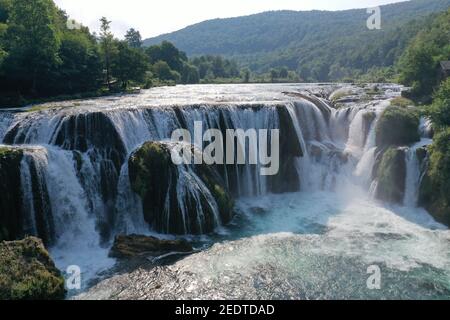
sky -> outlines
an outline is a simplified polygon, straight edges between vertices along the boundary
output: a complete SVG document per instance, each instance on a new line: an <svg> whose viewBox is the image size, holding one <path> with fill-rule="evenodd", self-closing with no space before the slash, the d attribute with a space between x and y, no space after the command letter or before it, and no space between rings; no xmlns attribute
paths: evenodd
<svg viewBox="0 0 450 320"><path fill-rule="evenodd" d="M56 4L61 8L66 11L70 18L78 21L87 26L93 31L98 31L100 17L105 16L112 21L112 29L117 37L122 38L126 31L132 27L140 31L143 38L147 38L179 30L185 27L208 19L234 17L246 15L273 10L342 10L354 8L368 8L390 3L400 2L406 0L155 0L55 0Z"/></svg>

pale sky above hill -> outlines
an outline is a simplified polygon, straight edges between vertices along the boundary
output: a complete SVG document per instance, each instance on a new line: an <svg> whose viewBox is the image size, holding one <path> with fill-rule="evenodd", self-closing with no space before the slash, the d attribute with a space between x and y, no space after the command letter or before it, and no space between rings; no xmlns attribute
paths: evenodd
<svg viewBox="0 0 450 320"><path fill-rule="evenodd" d="M123 37L125 31L131 27L139 30L144 38L151 37L175 31L195 23L210 19L233 17L252 14L272 10L342 10L354 8L367 8L390 3L401 2L405 0L55 0L56 4L67 12L70 18L74 19L91 28L92 31L97 31L99 24L98 20L103 16L113 21L112 27L116 36Z"/></svg>

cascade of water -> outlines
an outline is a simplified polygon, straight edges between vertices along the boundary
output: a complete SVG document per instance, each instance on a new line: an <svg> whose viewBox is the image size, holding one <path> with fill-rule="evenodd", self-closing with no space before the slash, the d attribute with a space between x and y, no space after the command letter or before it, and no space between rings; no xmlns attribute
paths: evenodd
<svg viewBox="0 0 450 320"><path fill-rule="evenodd" d="M417 154L417 150L431 144L431 139L424 139L409 148L406 153L406 171L405 194L403 204L407 207L416 207L421 179L422 174L421 173L420 163Z"/></svg>
<svg viewBox="0 0 450 320"><path fill-rule="evenodd" d="M432 138L433 132L432 124L431 119L425 117L421 117L420 120L419 131L421 135L422 138Z"/></svg>
<svg viewBox="0 0 450 320"><path fill-rule="evenodd" d="M22 181L24 181L24 195L25 207L30 208L31 215L29 219L35 226L30 225L31 230L37 230L40 223L37 218L42 219L42 217L37 217L37 212L34 204L39 202L45 218L45 222L54 225L55 238L58 239L58 243L63 243L67 244L77 242L80 238L85 242L97 245L99 244L98 234L95 229L95 220L89 213L86 195L78 179L73 160L73 156L72 152L64 151L49 146L45 148L41 147L26 147L24 154L24 158L22 164ZM39 193L34 190L31 194L30 192L36 185L40 188ZM43 187L47 189L48 195L46 196ZM38 202L35 197L41 197ZM29 169L34 167L34 171Z"/></svg>
<svg viewBox="0 0 450 320"><path fill-rule="evenodd" d="M45 171L46 184L52 195L50 203L55 224L55 233L59 238L62 221L57 218L66 215L68 220L83 220L87 217L97 219L97 230L100 224L119 232L143 232L147 227L142 217L142 205L137 196L131 190L128 174L127 160L131 152L147 141L161 141L170 139L171 133L178 128L187 128L193 137L195 132L194 123L200 120L204 130L217 129L224 133L227 129L279 129L281 125L276 105L270 104L234 104L210 105L205 103L200 105L145 108L123 107L102 110L96 107L91 113L89 108L49 110L34 113L0 117L0 134L8 128L5 138L9 143L55 145L71 151L63 151L54 147L47 147L46 163L41 159L39 169L33 169L38 160L24 160L22 174L24 194L30 212L36 212L36 205L46 200L35 201L32 179L33 171ZM300 100L284 104L304 155L296 160L295 167L301 182L301 190L332 190L341 185L352 183L368 187L372 181L372 169L375 163L375 123L385 105L363 104L336 110L323 103ZM271 191L270 179L260 175L260 165L247 165L224 166L220 169L222 177L237 196L263 195ZM177 199L180 207L186 208L183 195L199 200L200 194L208 195L206 187L198 182L194 172L189 168L180 167L178 183L179 195ZM67 173L67 184L73 185L70 196L63 197L56 187L57 175L50 172L62 172L64 167ZM257 145L244 147L249 151L258 152ZM214 211L214 203L206 199L210 210ZM28 224L30 231L36 223L30 220ZM34 151L28 157L36 158L39 153ZM74 207L73 199L78 199L78 205ZM73 207L69 210L59 209L59 207ZM172 204L168 196L167 209ZM78 233L75 226L72 233ZM417 180L411 175L411 180Z"/></svg>
<svg viewBox="0 0 450 320"><path fill-rule="evenodd" d="M142 202L141 198L133 192L130 184L128 162L126 162L122 168L120 175L118 186L118 195L116 203L116 210L118 215L115 230L116 233L134 234L145 234L149 232L149 227L144 218Z"/></svg>
<svg viewBox="0 0 450 320"><path fill-rule="evenodd" d="M13 121L14 116L12 113L8 112L0 112L0 142L2 142L7 131Z"/></svg>
<svg viewBox="0 0 450 320"><path fill-rule="evenodd" d="M113 261L107 258L107 249L102 249L100 237L96 227L96 221L89 208L89 201L77 175L77 165L72 152L61 150L52 146L40 147L26 146L24 150L24 157L21 164L21 177L24 203L23 208L27 214L24 218L24 231L28 234L36 235L53 244L50 250L54 257L58 266L64 269L69 265L75 264L81 267L83 273L91 273L104 267L110 267ZM96 258L92 261L85 261L88 254Z"/></svg>

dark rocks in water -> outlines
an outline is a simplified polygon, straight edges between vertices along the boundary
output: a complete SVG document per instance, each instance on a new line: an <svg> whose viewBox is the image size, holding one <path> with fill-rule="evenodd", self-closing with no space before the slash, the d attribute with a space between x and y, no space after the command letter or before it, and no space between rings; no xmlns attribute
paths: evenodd
<svg viewBox="0 0 450 320"><path fill-rule="evenodd" d="M165 240L154 237L139 235L118 235L116 238L110 253L110 257L123 258L133 258L146 255L157 256L172 252L187 253L192 252L193 248L191 244L185 240Z"/></svg>
<svg viewBox="0 0 450 320"><path fill-rule="evenodd" d="M417 148L416 153L417 158L419 162L420 167L424 167L423 166L428 158L428 146L424 146L424 147Z"/></svg>
<svg viewBox="0 0 450 320"><path fill-rule="evenodd" d="M117 195L117 186L121 168L126 159L127 151L122 139L110 117L106 113L100 112L92 112L85 114L82 113L68 116L62 118L59 130L55 131L54 143L64 149L74 151L74 158L76 161L78 171L81 169L82 161L80 153L88 153L93 164L99 168L101 193L102 199L105 205L105 216L99 217L98 226L103 239L109 239L111 233L110 226L115 224L115 202Z"/></svg>
<svg viewBox="0 0 450 320"><path fill-rule="evenodd" d="M376 119L377 116L375 112L368 112L363 115L363 132L362 132L364 139L365 143L366 143L373 123Z"/></svg>
<svg viewBox="0 0 450 320"><path fill-rule="evenodd" d="M319 162L325 157L331 158L335 159L338 163L342 164L346 164L349 160L349 154L343 150L339 149L332 145L327 145L320 143L310 143L309 148L309 154L311 158L318 162Z"/></svg>
<svg viewBox="0 0 450 320"><path fill-rule="evenodd" d="M419 127L420 121L419 116L413 111L407 108L395 107L388 107L383 113L377 124L376 133L376 144L380 147L399 146L408 145L420 141Z"/></svg>
<svg viewBox="0 0 450 320"><path fill-rule="evenodd" d="M266 208L262 207L257 206L259 207L251 207L250 210L253 214L262 215L264 215L268 213L270 211Z"/></svg>
<svg viewBox="0 0 450 320"><path fill-rule="evenodd" d="M0 147L0 181L3 181L0 185L0 240L7 240L12 241L23 237L26 235L34 235L39 237L47 245L53 244L55 238L54 223L47 186L45 181L44 174L41 169L34 161L32 157L25 156L22 148L5 147ZM24 199L21 175L22 166L21 165L22 161L26 161L30 179L30 190L32 197L30 200L32 208L24 204ZM25 221L33 221L32 225L25 223Z"/></svg>
<svg viewBox="0 0 450 320"><path fill-rule="evenodd" d="M59 129L56 133L55 144L67 150L76 150L82 152L86 152L90 147L94 147L98 150L105 153L108 157L114 161L115 165L119 168L126 154L126 149L111 119L105 113L99 112L91 112L93 113L71 115L63 118Z"/></svg>
<svg viewBox="0 0 450 320"><path fill-rule="evenodd" d="M406 168L406 157L405 150L400 148L389 148L384 153L379 164L376 169L376 174L378 181L376 193L377 198L381 200L393 203L402 203L405 192Z"/></svg>
<svg viewBox="0 0 450 320"><path fill-rule="evenodd" d="M158 232L176 234L203 234L211 232L220 224L226 224L232 219L234 202L222 179L213 167L205 164L195 165L184 165L178 166L173 163L171 157L171 149L177 145L158 142L147 142L132 154L129 160L129 175L132 188L141 198L143 203L144 219L148 222L152 229Z"/></svg>
<svg viewBox="0 0 450 320"><path fill-rule="evenodd" d="M55 266L41 240L33 237L30 237L20 241L6 242L0 242L0 300L49 300L64 299L65 295L64 280L60 272Z"/></svg>
<svg viewBox="0 0 450 320"><path fill-rule="evenodd" d="M285 156L286 155L294 157L303 157L304 151L302 150L300 141L294 125L293 120L285 106L279 107L277 109L279 119L280 135L280 151L281 155Z"/></svg>
<svg viewBox="0 0 450 320"><path fill-rule="evenodd" d="M16 240L22 233L23 220L22 205L21 178L20 170L23 153L21 150L9 147L0 147L0 214L0 240Z"/></svg>
<svg viewBox="0 0 450 320"><path fill-rule="evenodd" d="M277 107L278 119L279 117L280 139L280 166L279 171L276 175L269 178L270 191L275 193L294 192L299 190L300 186L300 178L295 167L296 159L304 156L304 150L302 150L300 141L292 119L288 111L285 106Z"/></svg>
<svg viewBox="0 0 450 320"><path fill-rule="evenodd" d="M36 230L24 230L25 234L32 234L37 236L42 239L45 245L52 245L55 241L55 230L53 214L50 202L50 196L44 176L45 174L32 158L27 158L28 166L30 171L33 208L33 210L27 214L31 214L34 213L34 216L30 219L35 221L35 226ZM24 208L24 210L30 210L30 208Z"/></svg>

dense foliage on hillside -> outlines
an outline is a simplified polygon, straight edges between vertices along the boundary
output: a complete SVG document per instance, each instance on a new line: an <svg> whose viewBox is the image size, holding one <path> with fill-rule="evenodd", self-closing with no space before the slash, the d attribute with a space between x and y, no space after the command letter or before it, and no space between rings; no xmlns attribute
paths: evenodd
<svg viewBox="0 0 450 320"><path fill-rule="evenodd" d="M334 12L315 11L307 12L279 11L262 13L245 17L211 20L194 25L173 33L146 40L144 44L148 45L165 40L170 41L190 55L223 55L234 58L241 64L256 72L269 72L271 68L286 67L290 70L297 71L303 80L321 81L342 79L348 77L356 77L369 72L375 75L380 73L384 76L393 72L389 70L379 71L379 68L390 67L396 62L409 42L423 26L429 14L444 10L450 6L450 0L413 0L408 2L404 2L381 7L382 30L369 30L366 25L366 21L369 16L365 9Z"/></svg>
<svg viewBox="0 0 450 320"><path fill-rule="evenodd" d="M450 225L450 195L449 191L450 171L450 81L440 69L440 61L450 60L450 9L436 16L424 29L420 31L407 48L401 58L398 67L400 82L411 87L407 95L419 103L430 102L430 105L422 107L423 114L431 119L435 133L432 145L429 149L429 166L423 177L420 193L420 204L428 209L436 219Z"/></svg>
<svg viewBox="0 0 450 320"><path fill-rule="evenodd" d="M400 82L413 88L411 92L412 96L418 98L430 96L439 84L441 77L438 71L440 66L440 61L450 60L450 10L439 15L421 31L417 35L410 44L401 58L399 63L400 77Z"/></svg>

